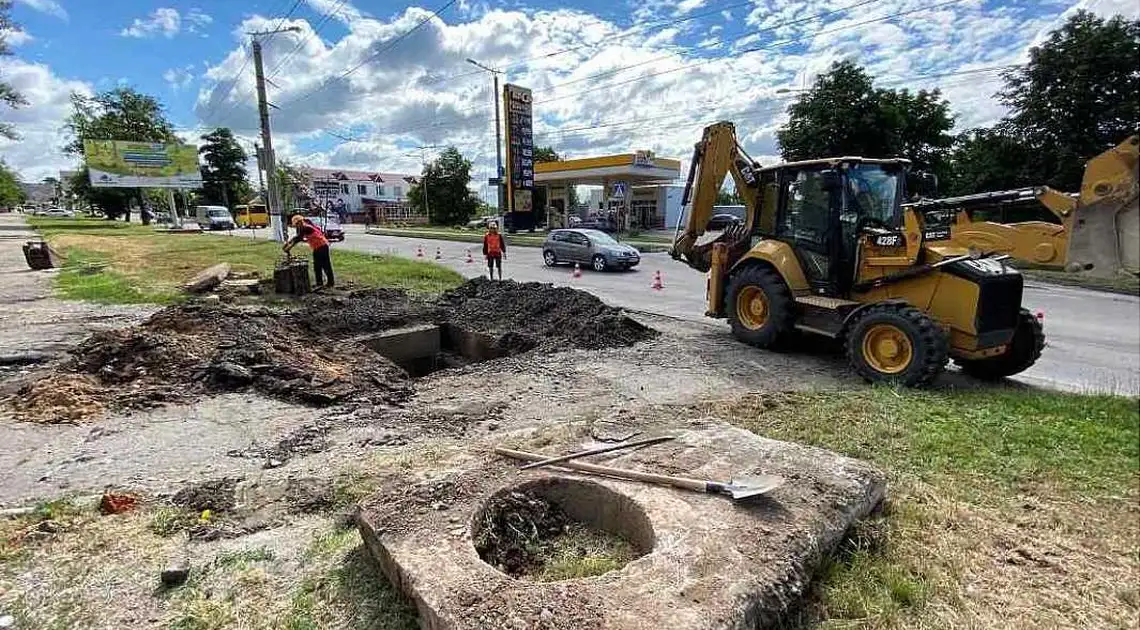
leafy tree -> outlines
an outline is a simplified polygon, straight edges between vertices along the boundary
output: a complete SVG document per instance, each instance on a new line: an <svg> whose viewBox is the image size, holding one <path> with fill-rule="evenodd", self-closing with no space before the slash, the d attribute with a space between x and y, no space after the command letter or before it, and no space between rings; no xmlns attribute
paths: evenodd
<svg viewBox="0 0 1140 630"><path fill-rule="evenodd" d="M953 125L949 104L938 91L885 90L875 88L871 77L859 66L849 61L835 62L827 73L818 77L813 87L789 107L790 119L776 132L783 156L788 161L832 156L859 155L870 157L905 157L912 160L918 168L939 170L943 166L945 154L954 141L949 132Z"/></svg>
<svg viewBox="0 0 1140 630"><path fill-rule="evenodd" d="M1033 158L1028 147L1006 124L989 129L982 128L969 130L956 137L954 148L948 159L946 170L949 176L940 181L939 196L953 196L985 191L993 191L1040 184L1040 176L1031 165Z"/></svg>
<svg viewBox="0 0 1140 630"><path fill-rule="evenodd" d="M205 163L202 169L203 179L203 195L209 204L219 204L229 207L248 201L251 191L245 166L247 156L229 128L217 128L212 132L201 137L204 143L199 149L199 153L203 158Z"/></svg>
<svg viewBox="0 0 1140 630"><path fill-rule="evenodd" d="M448 147L438 158L425 166L421 177L418 182L411 187L408 193L408 201L417 212L426 213L431 223L438 225L459 225L468 222L478 208L479 201L469 188L471 162L462 156L455 147Z"/></svg>
<svg viewBox="0 0 1140 630"><path fill-rule="evenodd" d="M1062 190L1074 191L1079 189L1085 161L1122 141L1140 128L1140 20L1127 20L1120 16L1106 20L1086 11L1079 11L1040 46L1030 49L1030 63L1005 74L1006 87L998 96L1012 111L1007 125L1027 145L1037 177L1036 183L1046 183Z"/></svg>
<svg viewBox="0 0 1140 630"><path fill-rule="evenodd" d="M13 171L0 159L0 206L5 207L12 207L23 203L26 199L26 195L20 185L20 177Z"/></svg>
<svg viewBox="0 0 1140 630"><path fill-rule="evenodd" d="M560 156L555 151L552 147L548 146L544 147L536 147L533 152L533 159L535 163L556 162L561 160Z"/></svg>
<svg viewBox="0 0 1140 630"><path fill-rule="evenodd" d="M4 33L16 30L16 25L11 20L9 14L12 5L11 0L0 0L0 56L7 56L13 54L4 37ZM28 104L26 98L14 89L10 83L0 80L0 102L12 108L17 108ZM14 127L9 123L0 122L0 137L16 140L19 136Z"/></svg>
<svg viewBox="0 0 1140 630"><path fill-rule="evenodd" d="M41 183L52 186L52 196L54 202L59 203L60 199L62 196L62 186L60 180L55 177L48 176L44 178Z"/></svg>
<svg viewBox="0 0 1140 630"><path fill-rule="evenodd" d="M66 154L83 155L83 140L109 139L118 140L168 143L177 141L172 124L166 120L162 106L157 99L128 88L118 88L89 97L74 93L71 98L74 112L67 120L65 127L73 138L63 149ZM131 199L141 199L142 195L138 189L98 188L90 185L87 169L85 165L80 171L82 178L76 177L73 181L72 190L93 205L100 207L109 220L128 212Z"/></svg>
<svg viewBox="0 0 1140 630"><path fill-rule="evenodd" d="M728 190L722 189L717 192L716 205L741 205L744 203L742 197L734 190Z"/></svg>

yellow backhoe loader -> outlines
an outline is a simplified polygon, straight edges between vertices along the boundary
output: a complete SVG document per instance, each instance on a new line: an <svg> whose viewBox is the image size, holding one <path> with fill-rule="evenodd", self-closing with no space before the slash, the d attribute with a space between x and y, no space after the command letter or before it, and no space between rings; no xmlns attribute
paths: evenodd
<svg viewBox="0 0 1140 630"><path fill-rule="evenodd" d="M1039 357L1044 346L1043 326L1022 305L1023 278L1006 262L1011 255L970 247L943 225L927 225L929 212L903 206L908 161L903 159L827 158L761 167L740 148L732 122L719 122L706 128L693 156L683 198L687 210L677 228L671 255L708 275L707 316L728 319L736 338L759 347L776 348L793 345L799 332L817 334L843 340L851 366L868 381L918 386L935 379L950 357L970 374L987 379L1002 378L1028 369ZM744 221L721 230L706 230L717 195L727 175L731 175L748 211ZM1105 199L1109 192L1092 180L1089 200ZM1077 221L1061 228L1070 231L1068 253L1078 243ZM1075 205L1085 204L1084 190Z"/></svg>
<svg viewBox="0 0 1140 630"><path fill-rule="evenodd" d="M982 252L1007 254L1016 259L1043 266L1062 268L1070 272L1105 277L1140 273L1140 136L1132 136L1117 146L1093 158L1086 166L1080 193L1065 194L1045 186L921 201L903 206L922 213L928 234L949 234L948 243ZM1004 215L1032 213L1042 208L1054 216L1055 221L991 221L990 217L1001 219Z"/></svg>

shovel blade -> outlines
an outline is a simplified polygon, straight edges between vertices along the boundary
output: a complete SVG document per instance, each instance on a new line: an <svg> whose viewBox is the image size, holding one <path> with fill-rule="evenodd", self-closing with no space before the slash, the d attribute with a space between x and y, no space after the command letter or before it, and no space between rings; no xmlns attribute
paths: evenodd
<svg viewBox="0 0 1140 630"><path fill-rule="evenodd" d="M729 483L725 485L724 490L734 501L738 501L765 494L783 485L786 481L781 477L770 475L758 475L756 476L744 476L735 478Z"/></svg>

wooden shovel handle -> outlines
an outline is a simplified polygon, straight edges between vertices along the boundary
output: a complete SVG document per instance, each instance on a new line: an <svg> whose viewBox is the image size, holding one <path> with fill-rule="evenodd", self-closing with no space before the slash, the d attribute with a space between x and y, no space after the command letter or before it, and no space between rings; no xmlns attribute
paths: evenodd
<svg viewBox="0 0 1140 630"><path fill-rule="evenodd" d="M707 481L617 468L606 466L574 461L568 461L557 464L558 467L586 472L622 479L639 481L656 484L676 487L699 492L705 492L716 491L709 485L716 486ZM547 458L543 455L535 454L498 447L494 451L500 455L514 459L525 461L541 461Z"/></svg>

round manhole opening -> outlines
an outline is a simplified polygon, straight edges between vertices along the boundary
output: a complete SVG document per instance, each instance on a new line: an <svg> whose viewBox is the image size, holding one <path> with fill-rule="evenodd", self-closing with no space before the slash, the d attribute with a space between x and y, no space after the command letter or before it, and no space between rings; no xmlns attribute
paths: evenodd
<svg viewBox="0 0 1140 630"><path fill-rule="evenodd" d="M547 582L598 575L621 568L631 561L650 552L654 545L654 533L647 515L632 499L597 483L567 478L544 478L501 490L486 501L475 516L472 531L475 548L483 561L512 577Z"/></svg>

